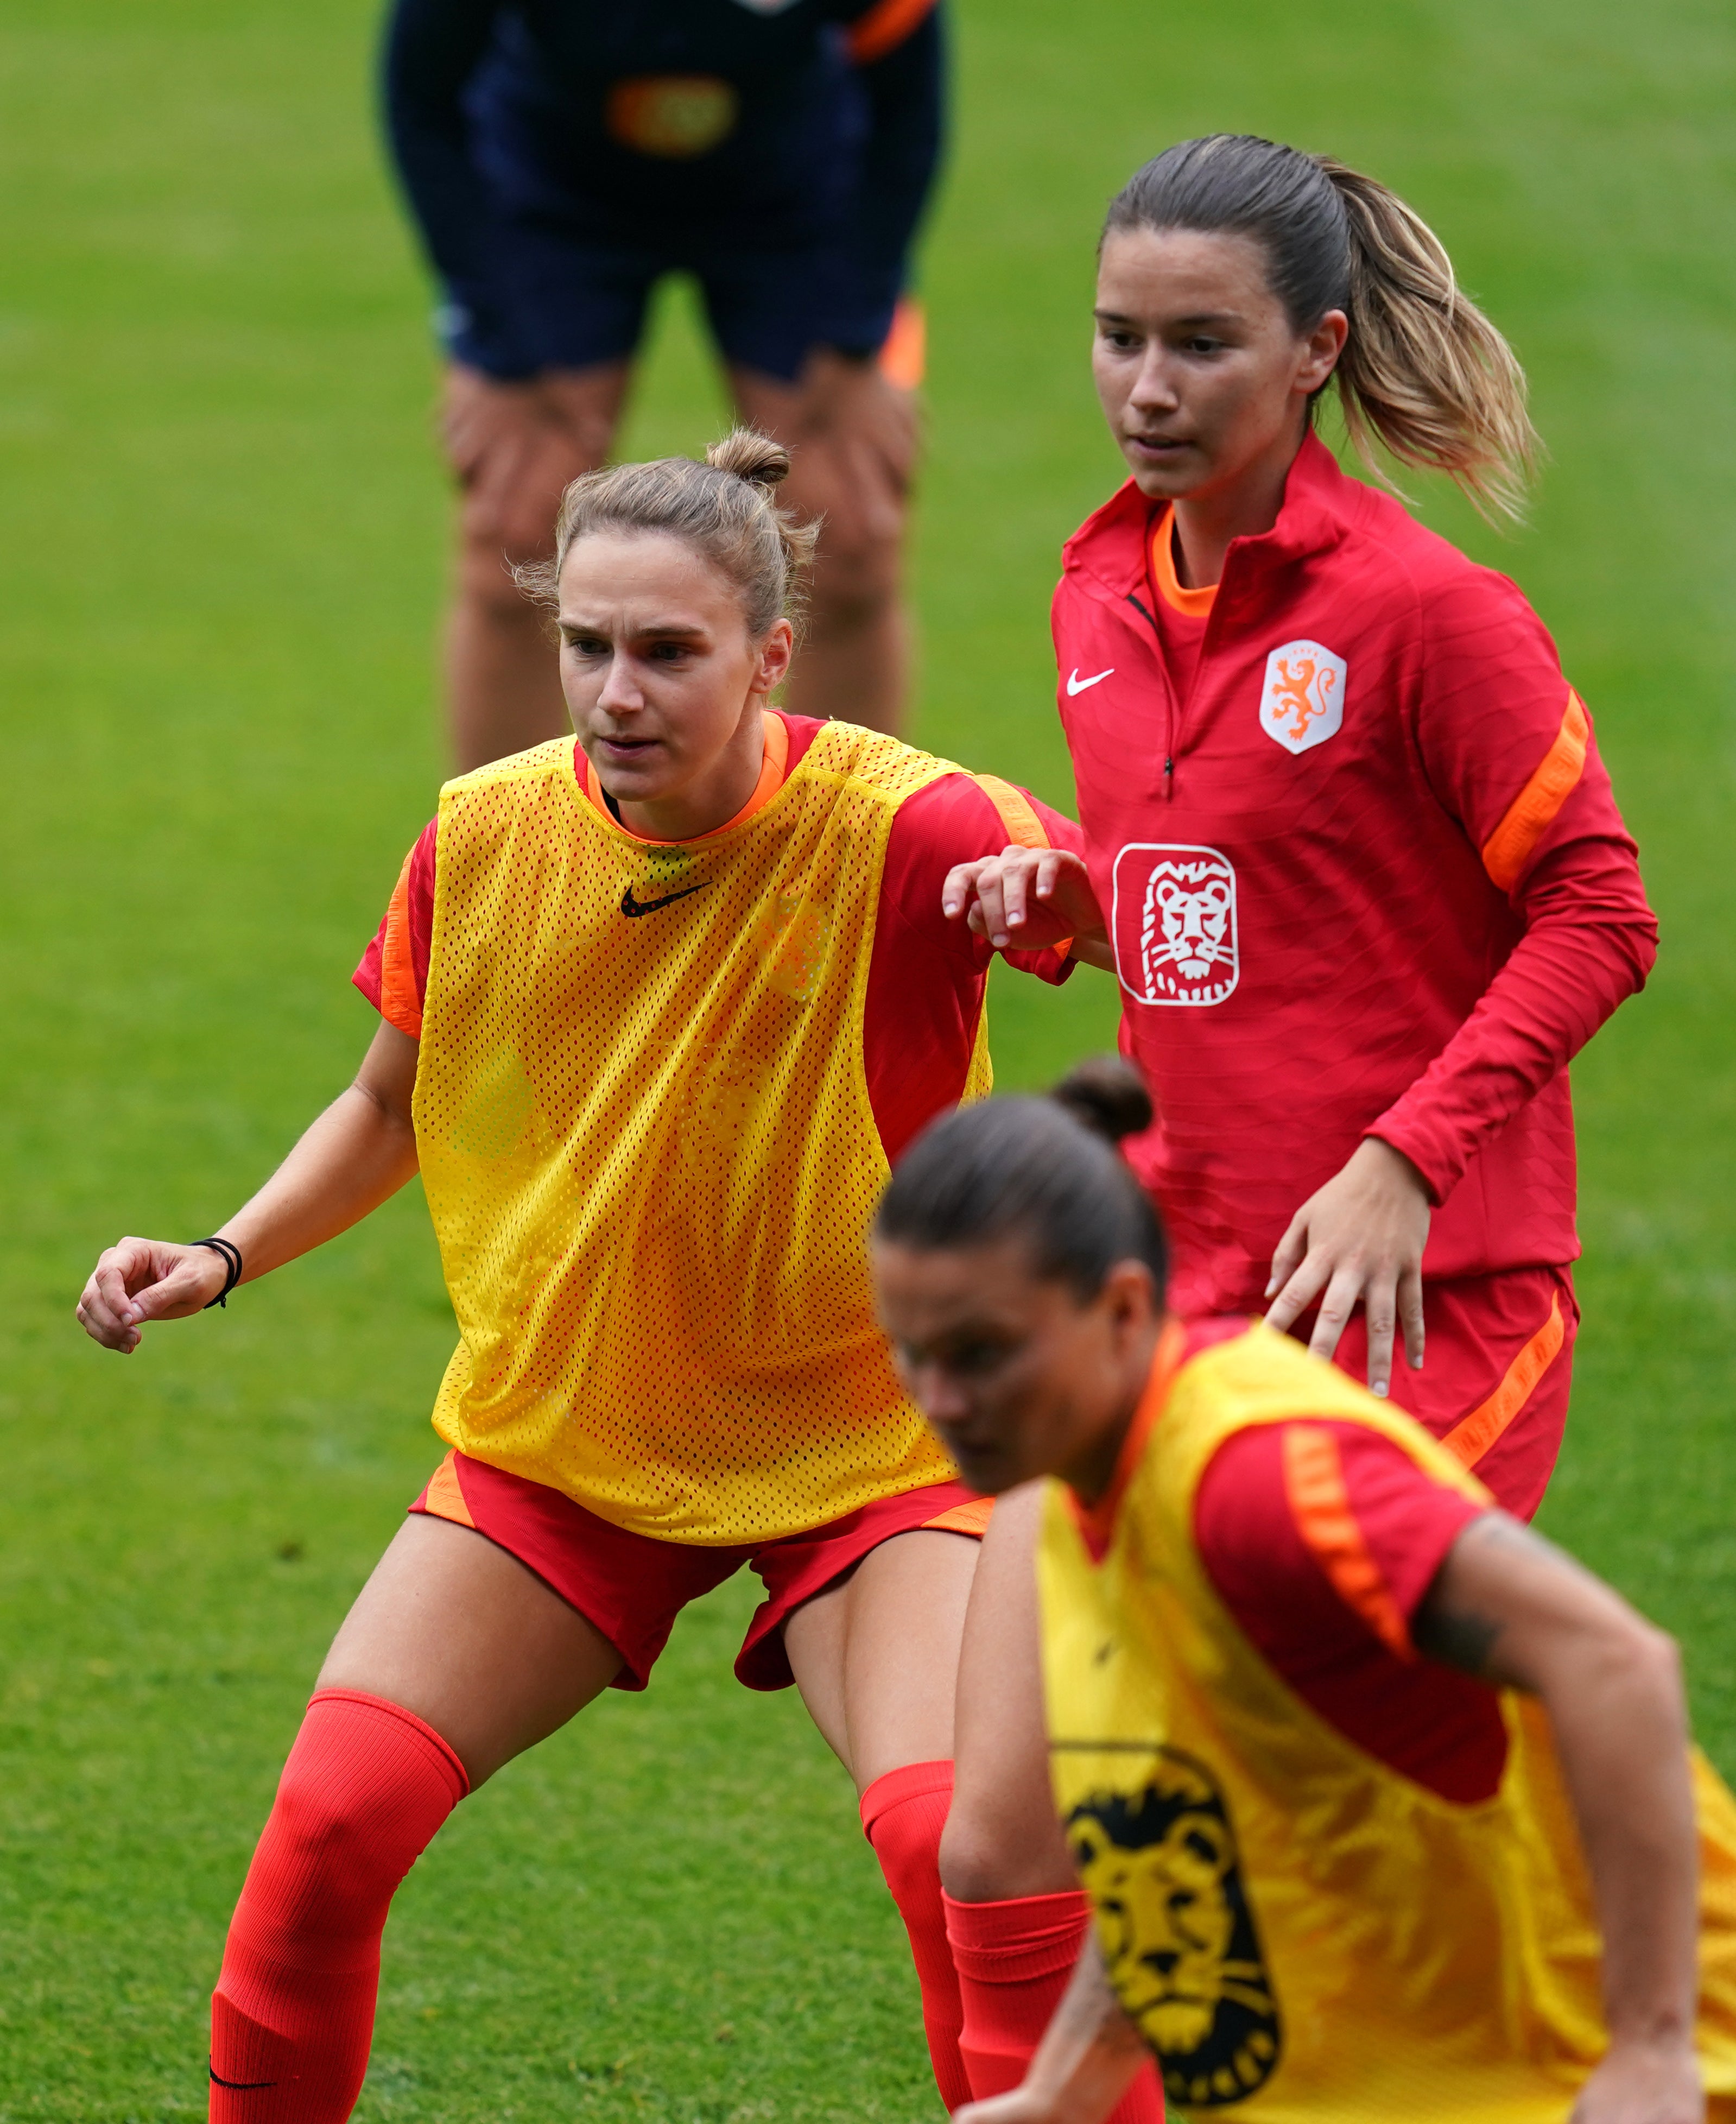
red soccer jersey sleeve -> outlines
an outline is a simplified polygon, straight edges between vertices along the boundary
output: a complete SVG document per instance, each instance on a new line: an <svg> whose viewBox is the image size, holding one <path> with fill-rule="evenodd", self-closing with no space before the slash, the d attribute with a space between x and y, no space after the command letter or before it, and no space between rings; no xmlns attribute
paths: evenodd
<svg viewBox="0 0 1736 2124"><path fill-rule="evenodd" d="M429 821L406 858L379 929L365 950L352 978L355 985L387 1022L414 1039L420 1037L433 925L437 820Z"/></svg>
<svg viewBox="0 0 1736 2124"><path fill-rule="evenodd" d="M1195 1497L1195 1534L1206 1572L1239 1626L1277 1675L1319 1715L1367 1753L1447 1799L1467 1805L1492 1795L1505 1761L1505 1732L1494 1692L1468 1676L1418 1658L1410 1639L1411 1622L1457 1536L1483 1508L1428 1476L1400 1446L1360 1425L1320 1418L1250 1426L1233 1435L1211 1459Z"/></svg>
<svg viewBox="0 0 1736 2124"><path fill-rule="evenodd" d="M1643 984L1656 956L1657 929L1586 709L1563 677L1553 641L1520 591L1505 578L1479 568L1437 587L1424 605L1427 681L1417 719L1417 740L1432 783L1478 850L1490 880L1508 895L1525 932L1459 1031L1418 1080L1368 1129L1412 1159L1438 1203L1457 1182L1473 1154L1569 1061L1623 1000Z"/></svg>
<svg viewBox="0 0 1736 2124"><path fill-rule="evenodd" d="M957 1103L964 1087L994 950L961 919L948 920L941 912L941 886L954 864L1000 853L1013 837L1014 825L974 776L960 773L931 783L906 801L896 816L889 843L865 1008L864 1059L871 1102L888 1162L895 1161L923 1125ZM1021 792L991 781L1003 805L1013 797L1051 845L1081 851L1083 839L1076 824ZM1059 952L1008 952L1002 955L1013 966L1054 984L1067 980L1074 964Z"/></svg>

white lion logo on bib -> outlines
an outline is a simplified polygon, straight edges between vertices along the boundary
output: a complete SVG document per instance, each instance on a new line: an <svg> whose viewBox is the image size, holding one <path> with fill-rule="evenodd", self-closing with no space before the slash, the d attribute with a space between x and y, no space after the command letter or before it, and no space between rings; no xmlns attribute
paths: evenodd
<svg viewBox="0 0 1736 2124"><path fill-rule="evenodd" d="M1213 848L1194 844L1133 844L1123 848L1114 866L1112 933L1121 984L1136 1000L1151 1004L1203 1007L1223 1002L1240 979L1235 874L1229 859Z"/></svg>
<svg viewBox="0 0 1736 2124"><path fill-rule="evenodd" d="M1317 642L1298 639L1273 651L1268 657L1260 710L1260 725L1269 735L1293 754L1298 754L1331 738L1341 728L1347 674L1346 660Z"/></svg>

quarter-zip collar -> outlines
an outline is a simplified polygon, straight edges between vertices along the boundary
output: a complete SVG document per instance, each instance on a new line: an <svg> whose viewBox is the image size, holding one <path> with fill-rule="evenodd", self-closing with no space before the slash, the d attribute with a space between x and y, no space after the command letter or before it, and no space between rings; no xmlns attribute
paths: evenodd
<svg viewBox="0 0 1736 2124"><path fill-rule="evenodd" d="M1339 544L1373 497L1362 483L1344 474L1330 449L1310 430L1287 475L1284 498L1276 522L1268 532L1233 540L1229 546L1202 654L1207 656L1226 627L1255 622L1274 603L1288 600L1288 577L1296 566ZM1131 478L1077 531L1063 548L1063 573L1088 576L1117 600L1146 610L1148 599L1146 545L1153 506Z"/></svg>

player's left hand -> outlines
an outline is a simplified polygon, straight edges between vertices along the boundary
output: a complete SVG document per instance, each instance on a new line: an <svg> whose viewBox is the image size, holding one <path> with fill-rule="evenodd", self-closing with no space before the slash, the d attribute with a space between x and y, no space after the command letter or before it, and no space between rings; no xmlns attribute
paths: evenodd
<svg viewBox="0 0 1736 2124"><path fill-rule="evenodd" d="M1569 2124L1704 2124L1707 2108L1699 2064L1691 2042L1682 2040L1666 2044L1615 2043L1586 2084L1571 2112Z"/></svg>
<svg viewBox="0 0 1736 2124"><path fill-rule="evenodd" d="M1269 1324L1284 1332L1319 1298L1319 1313L1308 1347L1323 1358L1331 1358L1358 1302L1364 1305L1368 1331L1368 1383L1372 1391L1384 1397L1390 1384L1395 1324L1401 1325L1407 1360L1415 1370L1423 1366L1424 1339L1421 1262L1430 1223L1430 1202L1420 1175L1408 1158L1378 1138L1366 1138L1342 1170L1301 1206L1276 1249L1267 1290Z"/></svg>
<svg viewBox="0 0 1736 2124"><path fill-rule="evenodd" d="M996 949L1040 950L1072 939L1108 944L1104 919L1083 858L1063 848L1034 849L1009 844L1000 854L953 867L942 886L942 909L948 919L964 919L973 933L986 938Z"/></svg>

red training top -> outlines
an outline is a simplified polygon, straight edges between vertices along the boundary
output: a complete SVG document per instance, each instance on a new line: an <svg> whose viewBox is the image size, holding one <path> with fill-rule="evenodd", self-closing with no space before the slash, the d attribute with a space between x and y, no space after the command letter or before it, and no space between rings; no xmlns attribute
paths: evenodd
<svg viewBox="0 0 1736 2124"><path fill-rule="evenodd" d="M1171 1302L1183 1316L1260 1309L1274 1248L1299 1205L1374 1134L1414 1161L1438 1204L1423 1268L1435 1278L1568 1262L1578 1254L1569 1060L1650 970L1657 931L1585 711L1563 678L1551 640L1518 590L1423 528L1394 500L1347 476L1312 435L1295 460L1274 529L1232 542L1219 585L1188 593L1175 585L1166 521L1129 482L1069 540L1053 613L1061 694L1094 886L1109 916L1123 994L1123 1045L1145 1071L1159 1119L1127 1149L1162 1209L1177 1257Z"/></svg>
<svg viewBox="0 0 1736 2124"><path fill-rule="evenodd" d="M1011 785L959 771L908 797L896 813L889 839L865 1006L864 1060L871 1106L886 1157L893 1162L927 1123L956 1104L963 1092L982 1011L992 947L941 913L941 884L952 865L1001 853L1011 840L1081 850L1079 827ZM399 1030L420 1039L433 922L437 820L427 826L408 855L387 914L352 978L364 995ZM769 801L823 726L814 719L773 712L767 718L767 753L758 785L732 826ZM1005 953L1010 962L1055 984L1067 980L1075 962L1049 951ZM608 801L575 741L575 771L591 801L604 811ZM639 897L653 899L660 888L648 877Z"/></svg>
<svg viewBox="0 0 1736 2124"><path fill-rule="evenodd" d="M1411 1623L1459 1534L1484 1508L1426 1474L1401 1448L1366 1426L1325 1417L1251 1426L1232 1435L1209 1460L1194 1497L1194 1532L1204 1570L1236 1623L1281 1680L1321 1718L1368 1754L1454 1803L1471 1804L1494 1795L1505 1764L1506 1734L1495 1692L1471 1677L1418 1657L1410 1642ZM1189 1337L1188 1354L1247 1328L1242 1318L1199 1323Z"/></svg>

